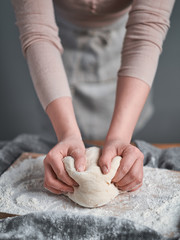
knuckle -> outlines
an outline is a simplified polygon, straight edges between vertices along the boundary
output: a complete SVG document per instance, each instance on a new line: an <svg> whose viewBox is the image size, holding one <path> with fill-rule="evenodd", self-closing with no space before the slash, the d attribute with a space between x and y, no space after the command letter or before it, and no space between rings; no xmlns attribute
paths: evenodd
<svg viewBox="0 0 180 240"><path fill-rule="evenodd" d="M132 149L133 153L137 155L139 155L140 152L138 148L133 146Z"/></svg>
<svg viewBox="0 0 180 240"><path fill-rule="evenodd" d="M127 147L128 152L134 155L138 155L140 151L139 150L137 147L130 145Z"/></svg>
<svg viewBox="0 0 180 240"><path fill-rule="evenodd" d="M136 174L135 177L135 181L137 184L141 184L143 179L143 171L142 173Z"/></svg>
<svg viewBox="0 0 180 240"><path fill-rule="evenodd" d="M47 178L45 182L45 183L47 187L52 187L53 185L53 181L54 180Z"/></svg>
<svg viewBox="0 0 180 240"><path fill-rule="evenodd" d="M47 155L47 158L51 160L53 160L55 158L55 154L53 150L50 150Z"/></svg>
<svg viewBox="0 0 180 240"><path fill-rule="evenodd" d="M73 149L70 153L70 156L74 158L76 166L78 164L84 163L82 162L85 162L85 151L84 150L80 148L75 148L77 149Z"/></svg>
<svg viewBox="0 0 180 240"><path fill-rule="evenodd" d="M63 172L61 168L60 168L56 170L56 173L58 178L62 178L63 176Z"/></svg>
<svg viewBox="0 0 180 240"><path fill-rule="evenodd" d="M78 157L82 155L82 153L80 149L78 148L76 148L72 150L70 154L72 157Z"/></svg>
<svg viewBox="0 0 180 240"><path fill-rule="evenodd" d="M133 148L131 146L127 146L124 151L126 154L134 154Z"/></svg>
<svg viewBox="0 0 180 240"><path fill-rule="evenodd" d="M130 177L132 181L136 181L137 176L136 175L135 171L131 171L130 176Z"/></svg>
<svg viewBox="0 0 180 240"><path fill-rule="evenodd" d="M128 166L123 166L121 170L121 172L125 175L128 171L129 170Z"/></svg>
<svg viewBox="0 0 180 240"><path fill-rule="evenodd" d="M141 176L137 176L139 177L136 177L136 183L139 184L143 181L142 180Z"/></svg>

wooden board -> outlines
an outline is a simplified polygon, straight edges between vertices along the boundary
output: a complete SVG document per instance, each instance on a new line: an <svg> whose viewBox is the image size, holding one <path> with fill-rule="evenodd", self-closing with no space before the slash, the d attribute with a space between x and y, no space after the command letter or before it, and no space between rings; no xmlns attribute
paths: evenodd
<svg viewBox="0 0 180 240"><path fill-rule="evenodd" d="M24 159L31 158L36 158L44 154L36 153L25 152L23 153L22 153L18 159L5 171L7 171L11 168L23 161ZM7 218L7 217L11 217L18 216L18 215L11 214L2 212L0 212L0 219Z"/></svg>
<svg viewBox="0 0 180 240"><path fill-rule="evenodd" d="M11 168L23 161L24 159L31 158L36 158L44 154L36 153L31 153L25 152L23 153L22 153L18 159L7 169L7 171ZM180 144L153 144L156 146L161 148L178 147L180 146ZM0 219L8 217L12 217L17 216L17 215L1 212L0 213ZM103 141L87 141L88 144L91 144L99 146L103 144Z"/></svg>

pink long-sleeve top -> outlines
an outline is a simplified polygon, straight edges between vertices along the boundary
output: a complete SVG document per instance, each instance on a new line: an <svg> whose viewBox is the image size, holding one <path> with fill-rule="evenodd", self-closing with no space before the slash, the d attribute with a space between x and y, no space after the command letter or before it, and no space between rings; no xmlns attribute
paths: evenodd
<svg viewBox="0 0 180 240"><path fill-rule="evenodd" d="M120 0L54 0L54 3L62 17L80 26L95 27L105 26L112 23L129 10L129 18L126 27L127 29L124 41L122 53L122 61L121 66L118 72L118 76L129 76L137 78L145 82L151 87L158 63L159 56L162 50L162 45L169 27L169 20L175 0ZM59 35L59 30L55 20L53 0L11 0L14 7L16 18L16 23L20 32L20 37L23 54L27 60L32 80L41 103L45 110L49 103L58 98L64 96L71 96L65 71L61 57L63 49Z"/></svg>

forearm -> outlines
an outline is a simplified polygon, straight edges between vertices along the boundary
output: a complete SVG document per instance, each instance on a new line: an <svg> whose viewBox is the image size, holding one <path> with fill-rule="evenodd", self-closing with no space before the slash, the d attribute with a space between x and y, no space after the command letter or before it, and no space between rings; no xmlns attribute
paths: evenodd
<svg viewBox="0 0 180 240"><path fill-rule="evenodd" d="M148 95L150 88L146 83L138 79L130 77L119 77L117 85L116 95L116 99L113 116L112 119L109 130L107 135L106 140L110 140L121 139L124 143L129 143L131 140L132 135L140 114L142 110Z"/></svg>
<svg viewBox="0 0 180 240"><path fill-rule="evenodd" d="M46 111L53 126L57 137L59 142L60 141L67 137L76 136L79 138L81 138L81 136L79 128L77 124L73 108L72 102L72 98L70 97L62 97L53 101L47 106Z"/></svg>
<svg viewBox="0 0 180 240"><path fill-rule="evenodd" d="M67 78L61 57L61 56L58 50L54 45L50 43L45 41L34 43L30 46L28 48L26 52L27 61L31 76L36 92L41 103L44 109L44 111L49 103L56 99L60 97L71 96Z"/></svg>

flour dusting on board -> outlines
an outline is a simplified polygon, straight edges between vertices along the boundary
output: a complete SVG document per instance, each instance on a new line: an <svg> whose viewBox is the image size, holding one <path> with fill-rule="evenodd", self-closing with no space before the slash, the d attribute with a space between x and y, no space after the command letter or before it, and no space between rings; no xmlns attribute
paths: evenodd
<svg viewBox="0 0 180 240"><path fill-rule="evenodd" d="M0 212L3 212L22 215L33 212L53 210L58 211L65 211L81 215L104 216L112 216L130 220L136 223L144 225L166 236L176 236L178 233L178 226L180 218L180 186L179 181L180 177L180 173L162 169L144 167L144 183L140 190L130 193L124 193L120 195L110 203L102 207L91 209L80 207L65 196L59 195L55 195L47 191L43 186L43 179L44 175L43 164L44 155L35 159L26 159L22 162L11 168L0 177Z"/></svg>

